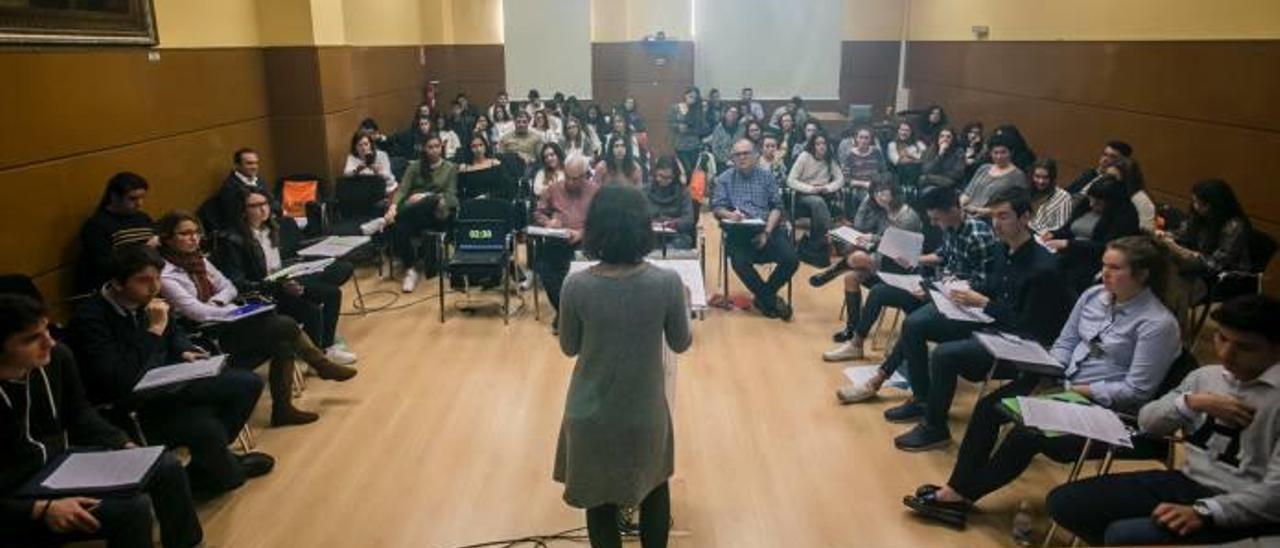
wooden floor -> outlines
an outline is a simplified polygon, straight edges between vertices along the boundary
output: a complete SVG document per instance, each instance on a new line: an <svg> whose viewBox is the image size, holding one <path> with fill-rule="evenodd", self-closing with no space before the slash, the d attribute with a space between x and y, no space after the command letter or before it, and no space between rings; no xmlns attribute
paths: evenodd
<svg viewBox="0 0 1280 548"><path fill-rule="evenodd" d="M451 547L575 528L585 523L583 513L562 503L562 487L551 479L555 444L572 362L561 354L549 328L545 299L541 321L535 321L531 303L506 326L492 313L467 314L450 308L447 323L439 324L433 279L397 301L404 309L343 318L339 331L360 356L360 376L342 385L311 378L300 405L322 413L317 424L279 429L268 428L266 395L253 419L259 449L277 457L275 472L200 508L210 543L220 547ZM694 325L695 343L680 359L674 411L677 458L672 493L677 547L1009 546L1011 520L1019 501L1028 500L1036 509L1037 528L1047 527L1041 509L1045 492L1065 476L1065 467L1039 460L1022 480L982 501L966 532L928 525L911 517L899 501L920 483L945 481L977 387L963 383L953 411L955 443L947 450L913 455L895 450L891 439L906 427L884 422L880 412L905 396L894 392L877 403L839 406L832 392L844 382L841 365L822 363L841 304L838 282L816 291L805 283L812 269L803 265L795 280L795 320L787 324L751 313L714 310ZM379 280L370 266L360 270L362 289L392 291L368 297L372 307L399 293L399 282ZM708 284L717 284L715 235L709 251Z"/></svg>

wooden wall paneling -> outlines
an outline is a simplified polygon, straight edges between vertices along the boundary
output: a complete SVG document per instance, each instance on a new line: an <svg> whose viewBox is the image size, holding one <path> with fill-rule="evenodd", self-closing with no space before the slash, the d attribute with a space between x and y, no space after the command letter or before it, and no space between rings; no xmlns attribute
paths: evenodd
<svg viewBox="0 0 1280 548"><path fill-rule="evenodd" d="M684 90L694 83L694 46L692 42L674 42L670 55L662 56L663 61L655 62L658 56L653 55L643 42L592 43L592 101L606 109L619 105L629 95L636 97L639 111L647 126L650 149L656 154L673 153L672 138L666 124L667 109L681 99Z"/></svg>
<svg viewBox="0 0 1280 548"><path fill-rule="evenodd" d="M134 143L203 129L233 121L243 121L263 117L267 112L262 55L259 49L230 48L203 50L165 50L159 62L148 62L144 51L136 49L95 49L59 51L0 51L0 71L13 77L10 85L0 86L0 104L22 107L5 110L6 131L0 134L0 169L106 149L124 143Z"/></svg>
<svg viewBox="0 0 1280 548"><path fill-rule="evenodd" d="M425 47L425 80L439 80L440 85L437 91L437 105L445 109L459 92L465 91L475 104L486 106L491 103L498 92L505 89L505 58L503 44L484 44L480 45L431 45ZM521 100L529 90L509 90L513 100Z"/></svg>
<svg viewBox="0 0 1280 548"><path fill-rule="evenodd" d="M313 115L322 111L319 59L315 47L270 47L263 50L271 117Z"/></svg>
<svg viewBox="0 0 1280 548"><path fill-rule="evenodd" d="M842 45L840 81L840 100L845 106L840 112L847 113L847 104L873 104L873 112L881 112L885 106L893 104L896 90L899 55L899 43L895 41L844 41Z"/></svg>

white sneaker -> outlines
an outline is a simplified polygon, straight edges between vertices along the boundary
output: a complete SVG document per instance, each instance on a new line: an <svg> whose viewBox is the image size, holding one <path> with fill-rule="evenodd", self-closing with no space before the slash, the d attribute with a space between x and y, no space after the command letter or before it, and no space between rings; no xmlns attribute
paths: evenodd
<svg viewBox="0 0 1280 548"><path fill-rule="evenodd" d="M877 391L867 384L862 383L839 388L836 393L837 397L842 404L849 404L858 403L870 400L877 396Z"/></svg>
<svg viewBox="0 0 1280 548"><path fill-rule="evenodd" d="M834 362L860 360L864 357L861 341L857 341L857 344L851 340L840 344L839 346L823 354L823 360L829 362Z"/></svg>
<svg viewBox="0 0 1280 548"><path fill-rule="evenodd" d="M332 346L325 351L325 355L327 359L337 365L347 366L356 363L357 357L354 353L344 350L336 346Z"/></svg>
<svg viewBox="0 0 1280 548"><path fill-rule="evenodd" d="M407 293L412 293L416 288L420 279L420 275L416 269L412 268L407 270L403 279L402 288L402 292Z"/></svg>
<svg viewBox="0 0 1280 548"><path fill-rule="evenodd" d="M366 236L370 236L382 232L385 227L386 227L387 223L386 219L382 217L378 217L361 225L360 226L361 233Z"/></svg>

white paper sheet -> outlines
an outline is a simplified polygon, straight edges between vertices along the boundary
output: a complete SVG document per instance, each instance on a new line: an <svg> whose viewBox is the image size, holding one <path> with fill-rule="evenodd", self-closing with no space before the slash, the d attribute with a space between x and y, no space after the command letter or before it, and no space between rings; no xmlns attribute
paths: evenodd
<svg viewBox="0 0 1280 548"><path fill-rule="evenodd" d="M568 230L563 228L550 228L533 225L529 225L526 229L526 234L533 236L548 237L569 240L570 235Z"/></svg>
<svg viewBox="0 0 1280 548"><path fill-rule="evenodd" d="M877 277L884 283L913 293L923 289L921 285L923 281L922 276L915 274L897 274L885 272L878 272Z"/></svg>
<svg viewBox="0 0 1280 548"><path fill-rule="evenodd" d="M677 232L676 229L668 227L660 223L655 222L651 224L651 228L652 232L660 234L674 234Z"/></svg>
<svg viewBox="0 0 1280 548"><path fill-rule="evenodd" d="M62 490L101 489L129 486L139 483L164 450L163 446L155 446L111 451L71 454L41 485L47 489Z"/></svg>
<svg viewBox="0 0 1280 548"><path fill-rule="evenodd" d="M923 246L924 238L923 233L910 232L890 226L885 231L881 237L877 250L882 254L891 258L903 260L912 266L918 265Z"/></svg>
<svg viewBox="0 0 1280 548"><path fill-rule="evenodd" d="M135 386L133 391L138 392L187 381L217 376L225 366L226 354L200 360L169 365L148 370Z"/></svg>
<svg viewBox="0 0 1280 548"><path fill-rule="evenodd" d="M1047 431L1069 433L1115 445L1126 447L1132 447L1129 431L1115 413L1100 406L1057 401L1044 398L1026 397L1019 397L1018 400L1024 424Z"/></svg>
<svg viewBox="0 0 1280 548"><path fill-rule="evenodd" d="M312 274L321 272L336 261L333 257L327 257L317 260L297 263L281 269L265 277L266 281L273 281L281 279L291 279Z"/></svg>
<svg viewBox="0 0 1280 548"><path fill-rule="evenodd" d="M332 257L336 258L344 256L358 247L367 243L372 239L368 236L329 236L323 240L298 252L301 256L324 257Z"/></svg>
<svg viewBox="0 0 1280 548"><path fill-rule="evenodd" d="M832 229L829 233L831 236L844 242L855 246L866 247L871 241L871 235L853 229L847 226L842 226Z"/></svg>
<svg viewBox="0 0 1280 548"><path fill-rule="evenodd" d="M846 367L843 371L844 376L854 384L863 384L870 380L875 374L879 367L878 365L864 365L862 366L852 366ZM896 371L886 381L885 385L906 389L909 387L909 383L900 371Z"/></svg>
<svg viewBox="0 0 1280 548"><path fill-rule="evenodd" d="M708 308L708 304L705 283L702 273L700 260L692 259L647 259L652 264L659 267L677 272L685 286L689 289L690 308L694 310L703 310ZM570 265L570 273L580 272L594 265L599 261L573 261Z"/></svg>
<svg viewBox="0 0 1280 548"><path fill-rule="evenodd" d="M757 226L762 227L766 225L766 221L763 219L745 218L739 221L724 219L721 220L722 223L728 225Z"/></svg>
<svg viewBox="0 0 1280 548"><path fill-rule="evenodd" d="M958 305L942 293L937 290L930 290L930 295L939 312L945 317L953 320L980 323L991 323L995 320L977 307L967 307Z"/></svg>
<svg viewBox="0 0 1280 548"><path fill-rule="evenodd" d="M988 333L976 333L972 335L997 359L1015 362L1034 364L1063 369L1063 365L1038 343L1007 333L992 334Z"/></svg>

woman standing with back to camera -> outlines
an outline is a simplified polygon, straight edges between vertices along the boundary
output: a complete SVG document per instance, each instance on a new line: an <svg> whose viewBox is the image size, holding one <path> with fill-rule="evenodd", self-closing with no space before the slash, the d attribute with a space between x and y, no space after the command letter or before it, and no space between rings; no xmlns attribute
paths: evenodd
<svg viewBox="0 0 1280 548"><path fill-rule="evenodd" d="M674 469L673 427L665 391L664 345L683 353L692 344L686 290L677 274L644 261L654 243L644 195L637 188L613 185L601 188L591 203L584 227L584 250L601 263L566 278L561 294L559 328L560 347L566 355L579 357L571 377L557 449L554 478L565 485L564 500L573 507L586 509L588 534L593 548L621 548L617 519L619 507L640 506L640 541L645 548L666 547L670 523L670 496L667 482Z"/></svg>

